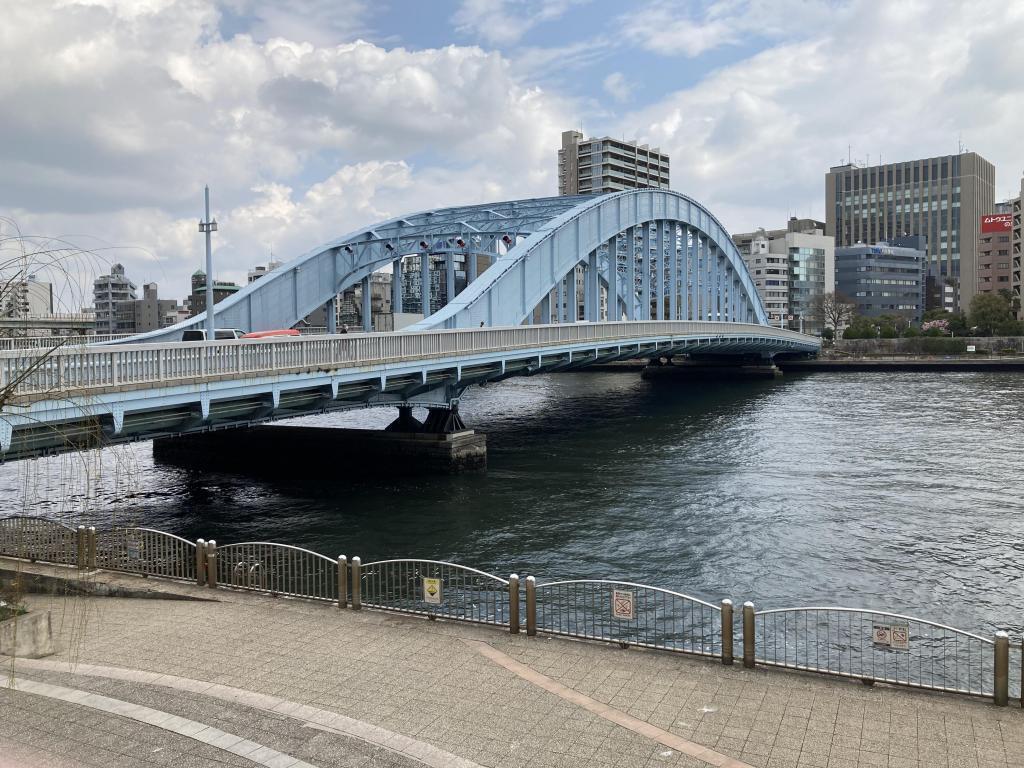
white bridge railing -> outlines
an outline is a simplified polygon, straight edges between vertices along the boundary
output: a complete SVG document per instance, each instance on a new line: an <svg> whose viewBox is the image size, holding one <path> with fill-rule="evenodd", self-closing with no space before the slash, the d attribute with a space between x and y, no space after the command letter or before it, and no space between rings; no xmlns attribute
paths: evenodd
<svg viewBox="0 0 1024 768"><path fill-rule="evenodd" d="M338 368L532 348L653 339L698 338L776 340L809 351L817 346L816 340L796 332L753 324L682 321L642 321L634 322L588 323L452 330L415 333L345 334L304 338L286 337L252 340L121 345L0 352L0 387L11 387L14 395L65 394L79 390L246 376L308 370L324 371Z"/></svg>

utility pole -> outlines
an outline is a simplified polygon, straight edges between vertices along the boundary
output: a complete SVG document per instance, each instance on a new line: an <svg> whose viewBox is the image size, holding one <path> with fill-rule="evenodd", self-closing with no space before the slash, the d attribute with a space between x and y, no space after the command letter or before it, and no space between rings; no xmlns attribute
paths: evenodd
<svg viewBox="0 0 1024 768"><path fill-rule="evenodd" d="M213 308L214 303L212 251L211 240L212 233L218 229L216 220L210 220L210 198L208 184L205 188L205 221L199 221L199 231L205 234L206 260L206 284L205 288L206 298L206 341L215 341L215 322Z"/></svg>

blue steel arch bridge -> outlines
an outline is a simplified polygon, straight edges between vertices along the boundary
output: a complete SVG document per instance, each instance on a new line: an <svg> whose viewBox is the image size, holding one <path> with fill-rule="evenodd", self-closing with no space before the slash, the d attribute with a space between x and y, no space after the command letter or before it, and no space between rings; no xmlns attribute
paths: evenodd
<svg viewBox="0 0 1024 768"><path fill-rule="evenodd" d="M716 218L696 201L673 191L645 189L595 196L541 198L438 209L399 217L352 232L300 256L213 307L217 327L256 331L295 327L319 307L327 307L327 335L181 343L182 331L205 324L205 316L109 345L0 352L0 385L7 397L0 415L0 456L11 459L104 444L237 426L337 409L378 405L398 406L407 426L412 407L428 408L427 429L459 428L458 401L467 386L518 376L575 369L616 360L686 357L738 361L817 353L820 340L771 325L737 248ZM395 333L334 333L334 297L361 284L364 322L370 322L371 275L390 270L393 308L423 312L423 319ZM410 258L415 262L421 296L418 307L402 306ZM432 279L444 286L445 304L432 313L427 289Z"/></svg>

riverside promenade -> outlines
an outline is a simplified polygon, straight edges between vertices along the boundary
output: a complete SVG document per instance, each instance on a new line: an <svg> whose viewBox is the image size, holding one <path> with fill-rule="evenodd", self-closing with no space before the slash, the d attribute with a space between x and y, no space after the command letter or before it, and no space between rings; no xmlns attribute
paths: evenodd
<svg viewBox="0 0 1024 768"><path fill-rule="evenodd" d="M965 697L920 692L789 672L724 666L716 661L596 643L509 634L498 629L364 610L341 610L332 605L102 573L88 577L120 589L155 589L181 599L32 595L27 599L33 610L51 609L62 647L56 655L41 660L1 660L5 674L0 685L0 766L266 766L270 768L348 766L556 767L765 766L771 768L897 766L904 768L1024 766L1024 712Z"/></svg>

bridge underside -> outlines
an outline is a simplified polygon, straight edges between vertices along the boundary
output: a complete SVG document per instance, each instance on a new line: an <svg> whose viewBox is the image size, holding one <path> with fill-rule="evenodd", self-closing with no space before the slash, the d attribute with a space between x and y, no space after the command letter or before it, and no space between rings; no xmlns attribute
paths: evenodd
<svg viewBox="0 0 1024 768"><path fill-rule="evenodd" d="M91 397L77 401L48 399L25 403L23 416L6 421L7 429L0 433L3 461L176 435L253 425L276 420L364 407L405 406L429 409L433 412L457 410L461 393L469 386L499 382L510 377L579 370L593 365L625 360L669 358L682 355L732 360L766 360L776 353L805 354L814 351L786 339L737 334L728 336L716 335L580 342L553 349L548 346L463 354L457 359L426 360L342 369L322 368L248 378L244 381L224 380L140 390L126 392L97 390ZM443 430L452 420L434 416L435 429ZM504 334L543 329L507 329ZM356 342L360 336L350 336L346 341Z"/></svg>

